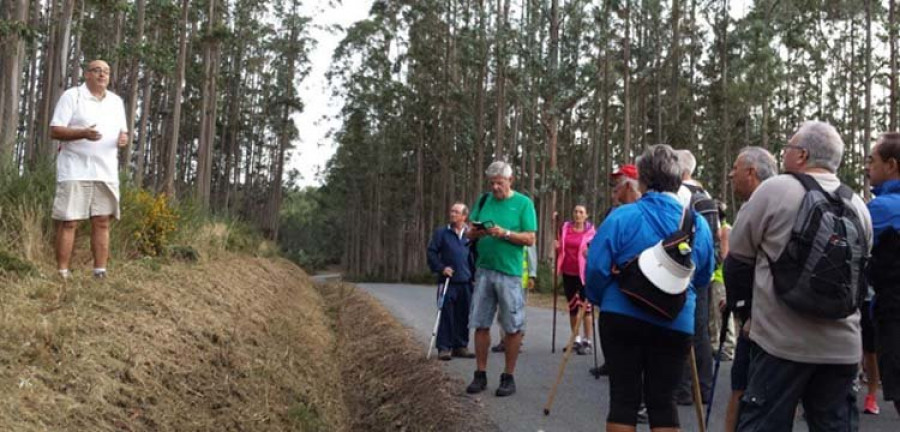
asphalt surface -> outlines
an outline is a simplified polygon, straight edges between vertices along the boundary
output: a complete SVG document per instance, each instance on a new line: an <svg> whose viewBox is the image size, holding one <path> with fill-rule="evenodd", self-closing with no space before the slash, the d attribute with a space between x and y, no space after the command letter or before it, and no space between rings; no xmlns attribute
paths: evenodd
<svg viewBox="0 0 900 432"><path fill-rule="evenodd" d="M560 313L557 318L556 353L551 354L552 314L550 309L529 307L526 314L527 323L524 350L519 358L515 375L518 392L511 397L501 398L493 396L503 369L503 354L490 353L488 368L488 390L476 396L499 427L505 431L562 431L571 432L603 430L608 409L608 382L606 376L596 380L588 371L595 364L593 355L571 355L549 416L543 416L543 409L558 372L563 356L562 348L569 336L567 315ZM432 286L389 284L358 284L359 287L373 295L403 324L408 327L422 345L422 355L425 355L436 313L435 296L436 288ZM731 362L722 362L715 391L712 416L708 431L722 431L727 401L730 394L730 378ZM900 418L889 403L879 398L882 413L877 416L861 414L859 430L877 432L900 431ZM448 362L442 362L450 375L459 379L459 390L462 395L476 368L474 359L455 359ZM679 407L679 415L683 431L699 431L694 406ZM799 416L794 423L794 431L808 431L806 424ZM495 326L492 330L492 344L499 337ZM650 428L645 424L638 427L638 431L646 431ZM474 351L474 340L471 338L469 347ZM864 394L860 394L858 403L862 405Z"/></svg>

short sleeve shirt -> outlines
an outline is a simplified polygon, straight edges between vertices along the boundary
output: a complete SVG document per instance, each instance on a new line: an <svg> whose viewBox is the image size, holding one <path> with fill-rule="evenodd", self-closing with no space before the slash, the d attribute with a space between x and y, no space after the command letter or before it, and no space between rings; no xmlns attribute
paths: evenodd
<svg viewBox="0 0 900 432"><path fill-rule="evenodd" d="M123 101L120 97L109 91L102 100L94 96L85 85L66 90L57 103L50 125L74 128L87 128L93 125L101 135L101 140L91 141L85 139L61 142L57 159L57 181L100 181L110 184L118 185L118 150L117 143L120 132L128 132L127 123Z"/></svg>
<svg viewBox="0 0 900 432"><path fill-rule="evenodd" d="M501 228L515 232L537 232L537 223L534 205L531 199L517 192L513 191L512 197L497 201L492 194L488 194L483 207L479 211L477 202L470 217L471 221L484 222L490 221ZM496 238L485 236L480 239L477 244L478 259L475 267L488 269L512 276L521 276L523 272L523 262L524 246L514 244L502 238Z"/></svg>

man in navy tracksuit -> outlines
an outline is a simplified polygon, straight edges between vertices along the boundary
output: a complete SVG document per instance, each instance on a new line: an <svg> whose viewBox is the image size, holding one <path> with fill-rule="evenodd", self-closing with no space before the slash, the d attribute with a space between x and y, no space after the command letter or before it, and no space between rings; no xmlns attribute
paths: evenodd
<svg viewBox="0 0 900 432"><path fill-rule="evenodd" d="M874 243L869 268L869 280L876 293L874 301L873 315L876 332L876 346L883 391L885 399L894 403L896 409L900 414L900 233L900 170L900 133L890 132L881 135L872 150L866 165L866 170L876 196L868 205L872 220L874 235Z"/></svg>
<svg viewBox="0 0 900 432"><path fill-rule="evenodd" d="M450 278L444 300L437 337L436 345L439 352L438 358L446 361L453 357L474 358L474 354L467 349L469 338L469 331L468 327L474 270L474 262L470 247L471 240L466 237L468 209L464 203L454 203L450 210L450 224L435 231L428 246L427 255L429 267L438 277L438 282L442 287L446 278Z"/></svg>

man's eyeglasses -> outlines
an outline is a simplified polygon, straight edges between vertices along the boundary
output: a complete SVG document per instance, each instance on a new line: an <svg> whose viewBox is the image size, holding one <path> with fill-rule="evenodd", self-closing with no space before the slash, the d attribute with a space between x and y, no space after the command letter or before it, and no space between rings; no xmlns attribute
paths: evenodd
<svg viewBox="0 0 900 432"><path fill-rule="evenodd" d="M110 69L103 68L99 67L95 67L87 70L90 72L99 75L101 74L108 75L110 74Z"/></svg>

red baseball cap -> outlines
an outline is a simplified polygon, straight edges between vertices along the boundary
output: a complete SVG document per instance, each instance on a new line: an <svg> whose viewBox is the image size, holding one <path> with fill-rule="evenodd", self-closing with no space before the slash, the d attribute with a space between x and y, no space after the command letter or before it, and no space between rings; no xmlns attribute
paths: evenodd
<svg viewBox="0 0 900 432"><path fill-rule="evenodd" d="M637 167L632 164L627 164L622 166L609 175L614 178L623 175L629 178L636 180L638 179L638 174Z"/></svg>

